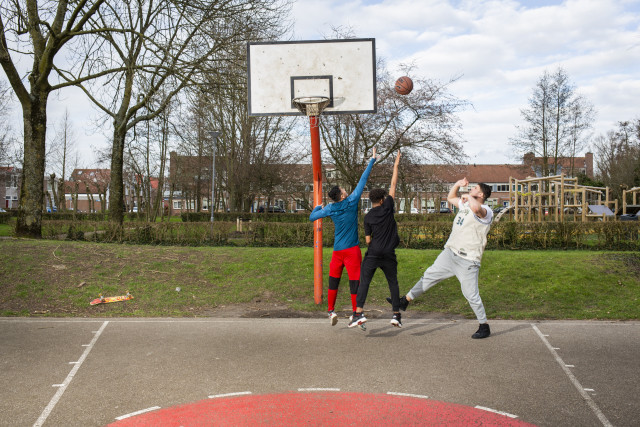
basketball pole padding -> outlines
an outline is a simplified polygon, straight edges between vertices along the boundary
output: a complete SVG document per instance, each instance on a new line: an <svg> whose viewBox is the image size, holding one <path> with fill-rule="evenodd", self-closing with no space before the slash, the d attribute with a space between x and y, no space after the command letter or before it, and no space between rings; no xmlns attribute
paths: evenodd
<svg viewBox="0 0 640 427"><path fill-rule="evenodd" d="M313 185L314 207L322 204L322 169L320 151L319 120L319 116L309 116L311 140L313 179ZM322 232L322 219L314 220L314 299L316 304L322 303L323 285L323 255Z"/></svg>

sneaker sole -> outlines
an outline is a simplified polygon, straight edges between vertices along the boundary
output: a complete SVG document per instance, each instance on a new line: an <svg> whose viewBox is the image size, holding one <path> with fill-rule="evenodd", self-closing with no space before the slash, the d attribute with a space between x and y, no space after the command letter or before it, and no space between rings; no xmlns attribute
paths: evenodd
<svg viewBox="0 0 640 427"><path fill-rule="evenodd" d="M402 327L402 324L399 322L393 320L389 323L395 327L400 328Z"/></svg>
<svg viewBox="0 0 640 427"><path fill-rule="evenodd" d="M336 315L337 316L332 316L330 320L331 322L331 326L333 326L337 325L338 321L338 316Z"/></svg>
<svg viewBox="0 0 640 427"><path fill-rule="evenodd" d="M367 319L361 319L354 323L350 323L348 326L349 328L353 328L354 327L359 326L364 329L364 323L368 322L367 321Z"/></svg>

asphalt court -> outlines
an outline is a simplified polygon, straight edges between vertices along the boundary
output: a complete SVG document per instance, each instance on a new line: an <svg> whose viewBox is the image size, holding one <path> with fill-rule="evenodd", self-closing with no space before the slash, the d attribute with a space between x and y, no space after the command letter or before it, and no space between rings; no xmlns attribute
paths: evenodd
<svg viewBox="0 0 640 427"><path fill-rule="evenodd" d="M324 319L58 319L0 318L0 383L0 426L102 426L146 413L207 400L289 393L332 393L410 396L485 410L539 426L631 426L640 425L640 322L554 321L491 321L492 336L484 340L471 340L477 322L410 318L408 312L402 329L390 327L388 319L371 319L366 332L347 328L344 316L334 328ZM402 418L389 422L401 426Z"/></svg>

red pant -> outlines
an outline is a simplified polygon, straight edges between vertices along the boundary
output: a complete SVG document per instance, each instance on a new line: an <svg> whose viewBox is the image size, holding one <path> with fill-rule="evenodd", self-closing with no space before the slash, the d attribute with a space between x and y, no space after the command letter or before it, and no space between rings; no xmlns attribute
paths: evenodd
<svg viewBox="0 0 640 427"><path fill-rule="evenodd" d="M360 280L360 269L362 261L362 254L359 246L355 246L353 247L338 251L333 251L330 263L330 270L329 274L331 277L340 278L344 267L346 267L349 280Z"/></svg>

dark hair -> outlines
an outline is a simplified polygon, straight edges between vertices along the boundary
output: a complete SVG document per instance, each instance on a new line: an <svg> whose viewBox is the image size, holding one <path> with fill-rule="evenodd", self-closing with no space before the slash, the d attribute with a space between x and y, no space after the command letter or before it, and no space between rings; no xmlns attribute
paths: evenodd
<svg viewBox="0 0 640 427"><path fill-rule="evenodd" d="M483 202L484 201L486 201L490 196L492 192L491 186L488 185L484 183L480 183L477 185L479 185L484 196Z"/></svg>
<svg viewBox="0 0 640 427"><path fill-rule="evenodd" d="M335 202L339 202L342 192L340 187L338 186L333 186L328 193L329 198L330 198Z"/></svg>
<svg viewBox="0 0 640 427"><path fill-rule="evenodd" d="M384 189L380 188L373 188L369 193L369 198L373 203L377 203L383 201L386 195L386 191Z"/></svg>

